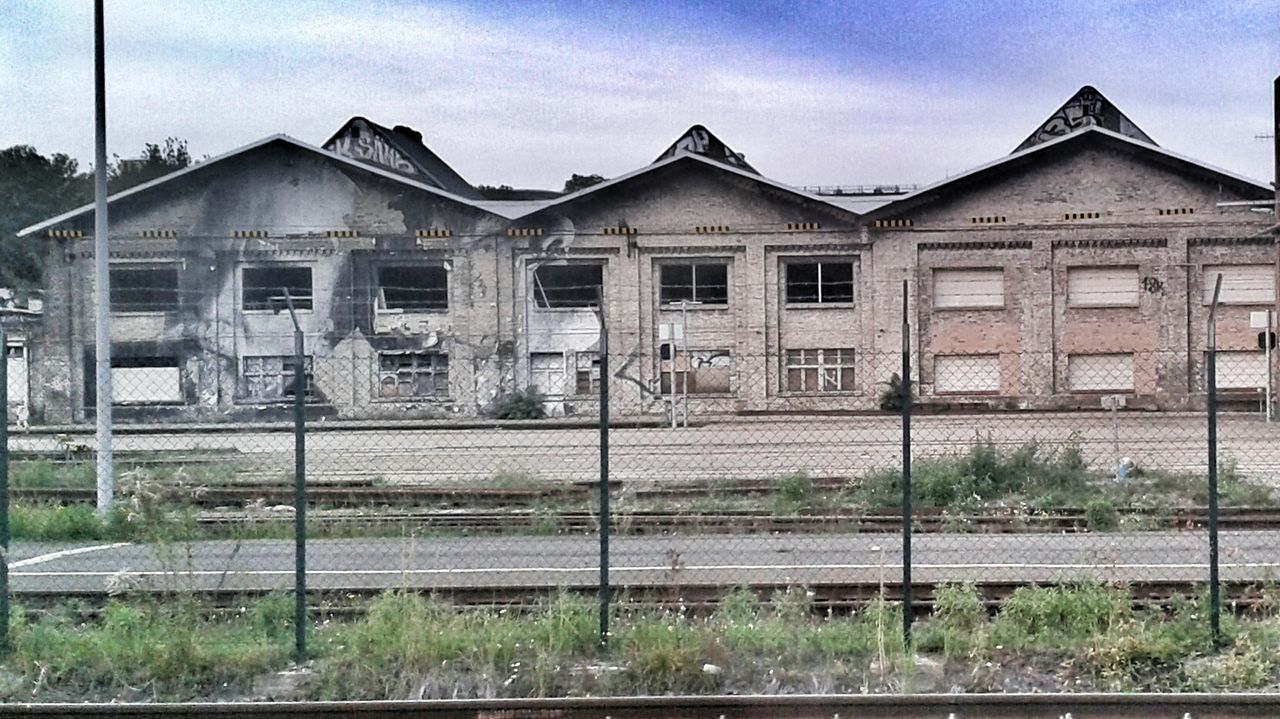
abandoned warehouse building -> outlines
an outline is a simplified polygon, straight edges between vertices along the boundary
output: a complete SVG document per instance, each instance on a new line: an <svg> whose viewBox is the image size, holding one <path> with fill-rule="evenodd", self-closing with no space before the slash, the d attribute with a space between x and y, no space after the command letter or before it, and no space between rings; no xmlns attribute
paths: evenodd
<svg viewBox="0 0 1280 719"><path fill-rule="evenodd" d="M1204 403L1203 369L1208 296L1218 275L1224 279L1218 319L1219 383L1227 397L1254 398L1268 372L1250 318L1276 308L1278 260L1273 187L1165 150L1094 88L1084 87L1008 155L927 187L797 188L767 178L705 128L695 125L649 165L572 193L518 193L488 200L426 146L417 132L354 117L321 147L274 135L110 197L112 384L118 419L241 420L281 416L293 399L294 337L286 294L303 329L307 403L313 414L347 418L473 416L504 395L536 386L550 415L595 413L600 381L599 322L608 325L614 413L663 414L676 390L691 411L702 414L872 410L901 361L904 280L916 390L921 404L1016 409L1098 408L1106 394L1123 394L1132 408L1177 409ZM91 420L94 406L93 209L90 204L22 230L48 238L42 316L23 336L28 412L34 422L69 423Z"/></svg>

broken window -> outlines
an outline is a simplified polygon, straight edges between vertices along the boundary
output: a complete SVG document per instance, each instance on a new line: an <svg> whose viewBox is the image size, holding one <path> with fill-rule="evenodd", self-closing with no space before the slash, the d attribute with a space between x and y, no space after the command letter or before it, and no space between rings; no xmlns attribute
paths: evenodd
<svg viewBox="0 0 1280 719"><path fill-rule="evenodd" d="M566 380L565 365L565 357L563 353L530 353L530 373L529 382L530 386L536 387L543 396L554 397L562 396L565 391Z"/></svg>
<svg viewBox="0 0 1280 719"><path fill-rule="evenodd" d="M855 390L854 377L854 350L845 348L833 349L790 349L786 351L786 387L789 392L845 392Z"/></svg>
<svg viewBox="0 0 1280 719"><path fill-rule="evenodd" d="M294 397L296 359L294 355L282 356L250 356L242 358L241 391L242 397L249 400L270 401L278 401ZM310 399L312 393L312 358L306 355L304 368L305 396Z"/></svg>
<svg viewBox="0 0 1280 719"><path fill-rule="evenodd" d="M379 396L384 399L405 398L435 398L448 397L450 393L449 380L449 361L446 352L422 352L379 353Z"/></svg>
<svg viewBox="0 0 1280 719"><path fill-rule="evenodd" d="M786 280L786 302L790 304L805 303L852 303L854 299L854 273L852 261L820 261L818 262L789 262L785 264Z"/></svg>
<svg viewBox="0 0 1280 719"><path fill-rule="evenodd" d="M114 404L166 404L181 403L185 400L182 391L178 358L171 356L160 357L148 356L129 357L125 356L113 356L111 362L112 398Z"/></svg>
<svg viewBox="0 0 1280 719"><path fill-rule="evenodd" d="M577 264L543 265L536 267L532 274L532 286L536 307L541 308L589 308L596 307L598 293L602 292L602 275L603 265L579 263Z"/></svg>
<svg viewBox="0 0 1280 719"><path fill-rule="evenodd" d="M728 350L694 350L686 351L682 349L676 352L674 360L667 360L660 362L660 391L665 395L670 393L673 370L676 392L692 394L729 394L732 390L732 353Z"/></svg>
<svg viewBox="0 0 1280 719"><path fill-rule="evenodd" d="M292 299L295 309L312 310L312 275L310 267L286 266L245 267L242 272L242 309L247 310L268 310L287 311L286 290Z"/></svg>
<svg viewBox="0 0 1280 719"><path fill-rule="evenodd" d="M443 265L419 265L415 266L388 266L377 268L378 292L378 309L383 310L396 310L411 312L448 310L448 272Z"/></svg>
<svg viewBox="0 0 1280 719"><path fill-rule="evenodd" d="M601 364L598 352L577 352L575 356L576 360L575 367L575 395L594 395L599 393L600 387L600 374Z"/></svg>
<svg viewBox="0 0 1280 719"><path fill-rule="evenodd" d="M660 302L665 305L684 301L707 305L726 305L728 301L728 265L724 263L712 264L664 264L660 266Z"/></svg>
<svg viewBox="0 0 1280 719"><path fill-rule="evenodd" d="M173 266L129 267L112 267L109 271L110 293L110 307L112 312L123 313L158 313L176 311L178 304L178 269Z"/></svg>

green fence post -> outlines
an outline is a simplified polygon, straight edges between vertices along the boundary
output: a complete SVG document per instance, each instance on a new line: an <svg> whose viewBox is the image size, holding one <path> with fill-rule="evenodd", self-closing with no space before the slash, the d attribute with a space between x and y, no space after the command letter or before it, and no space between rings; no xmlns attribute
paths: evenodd
<svg viewBox="0 0 1280 719"><path fill-rule="evenodd" d="M1208 319L1206 349L1208 488L1208 517L1210 616L1212 641L1215 649L1221 648L1222 643L1220 619L1221 609L1219 567L1217 423L1216 346L1216 314L1222 282L1222 275L1218 274L1216 281Z"/></svg>
<svg viewBox="0 0 1280 719"><path fill-rule="evenodd" d="M305 429L306 361L304 347L304 336L297 318L293 301L288 288L284 288L283 293L294 328L294 352L295 370L293 378L294 404L295 471L294 480L295 543L295 662L302 663L306 658L307 607L306 602L306 544Z"/></svg>
<svg viewBox="0 0 1280 719"><path fill-rule="evenodd" d="M910 343L910 325L908 313L908 301L909 281L904 280L902 287L902 367L901 390L902 452L902 560L903 633L904 651L910 647L912 623L912 519L913 512L911 478L911 413L912 401Z"/></svg>
<svg viewBox="0 0 1280 719"><path fill-rule="evenodd" d="M10 605L8 567L9 563L9 461L8 438L8 357L7 336L4 329L0 326L0 654L7 654L10 648L10 631L9 623Z"/></svg>
<svg viewBox="0 0 1280 719"><path fill-rule="evenodd" d="M597 302L600 327L599 344L600 366L599 395L600 406L599 427L599 508L600 526L599 549L599 641L602 647L607 645L609 632L609 611L611 596L609 577L610 504L609 487L609 431L610 427L609 406L608 334L604 318L603 291L597 287Z"/></svg>

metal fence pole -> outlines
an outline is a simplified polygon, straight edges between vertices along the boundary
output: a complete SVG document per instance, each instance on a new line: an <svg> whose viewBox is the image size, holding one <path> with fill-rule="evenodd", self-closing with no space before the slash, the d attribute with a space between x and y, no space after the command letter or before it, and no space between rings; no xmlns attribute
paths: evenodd
<svg viewBox="0 0 1280 719"><path fill-rule="evenodd" d="M904 649L910 647L912 622L912 523L911 452L911 408L912 402L910 344L910 325L908 313L908 301L909 281L904 279L902 287L902 369L901 384L902 450L902 555L903 585L902 589L903 603L903 635Z"/></svg>
<svg viewBox="0 0 1280 719"><path fill-rule="evenodd" d="M8 420L8 355L7 336L4 329L0 326L0 655L7 654L10 647L9 616L9 581L8 574L9 552L9 481Z"/></svg>
<svg viewBox="0 0 1280 719"><path fill-rule="evenodd" d="M1206 355L1208 478L1208 506L1210 617L1212 640L1215 648L1220 647L1222 641L1220 622L1221 607L1219 577L1218 496L1216 355L1216 314L1223 276L1219 274L1216 279L1207 326Z"/></svg>
<svg viewBox="0 0 1280 719"><path fill-rule="evenodd" d="M597 301L600 330L599 344L600 364L599 397L600 406L599 425L599 514L600 520L599 557L599 641L602 646L607 644L609 628L609 610L611 595L609 576L610 505L609 484L609 356L608 333L604 318L603 293L598 290ZM673 403L672 410L674 415L675 407Z"/></svg>
<svg viewBox="0 0 1280 719"><path fill-rule="evenodd" d="M298 322L294 305L288 289L283 292L294 327L294 354L295 370L293 379L294 399L295 474L294 479L295 541L295 661L301 664L306 658L307 607L306 600L306 497L305 474L306 468L305 423L306 370L303 333Z"/></svg>

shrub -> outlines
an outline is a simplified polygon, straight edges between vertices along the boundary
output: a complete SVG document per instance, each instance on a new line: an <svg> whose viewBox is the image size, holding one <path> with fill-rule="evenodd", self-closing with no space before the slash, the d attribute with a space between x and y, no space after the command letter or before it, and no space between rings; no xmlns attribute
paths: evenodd
<svg viewBox="0 0 1280 719"><path fill-rule="evenodd" d="M495 419L541 419L546 417L543 397L535 386L522 391L516 391L499 395L484 411L485 416Z"/></svg>
<svg viewBox="0 0 1280 719"><path fill-rule="evenodd" d="M1088 528L1092 531L1114 531L1119 525L1119 513L1111 501L1104 498L1096 498L1089 501L1085 507L1085 517Z"/></svg>

